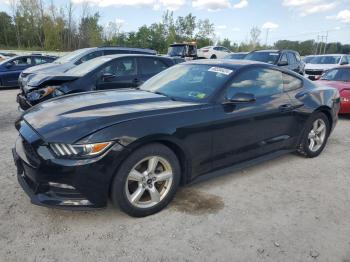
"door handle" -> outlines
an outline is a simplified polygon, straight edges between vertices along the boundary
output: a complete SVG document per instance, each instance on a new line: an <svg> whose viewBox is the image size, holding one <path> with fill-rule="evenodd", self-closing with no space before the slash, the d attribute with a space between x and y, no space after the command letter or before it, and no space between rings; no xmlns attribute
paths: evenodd
<svg viewBox="0 0 350 262"><path fill-rule="evenodd" d="M279 110L282 112L291 111L295 108L294 107L292 104L286 104L279 106Z"/></svg>

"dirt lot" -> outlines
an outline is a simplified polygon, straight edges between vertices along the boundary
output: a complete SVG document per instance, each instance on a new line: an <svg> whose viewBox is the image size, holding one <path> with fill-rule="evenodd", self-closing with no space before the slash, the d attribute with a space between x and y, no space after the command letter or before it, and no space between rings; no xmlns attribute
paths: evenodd
<svg viewBox="0 0 350 262"><path fill-rule="evenodd" d="M32 205L26 195L18 185L10 150L17 135L12 123L19 114L16 109L15 96L18 90L0 90L0 261L163 261L345 261L350 261L350 119L342 118L330 139L328 145L322 155L315 159L307 159L291 154L269 162L238 172L233 173L227 170L228 175L185 188L180 191L174 203L161 213L146 218L138 219L132 218L111 207L103 210L87 212L53 210Z"/></svg>

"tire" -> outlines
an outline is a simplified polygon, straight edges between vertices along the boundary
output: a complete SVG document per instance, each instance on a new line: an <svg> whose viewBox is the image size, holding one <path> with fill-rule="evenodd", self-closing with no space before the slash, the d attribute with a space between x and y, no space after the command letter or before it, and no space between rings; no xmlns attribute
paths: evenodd
<svg viewBox="0 0 350 262"><path fill-rule="evenodd" d="M213 54L210 59L217 59L217 56L214 54Z"/></svg>
<svg viewBox="0 0 350 262"><path fill-rule="evenodd" d="M311 117L307 122L306 127L304 132L298 149L298 153L306 157L311 158L317 157L323 150L326 145L329 136L330 130L330 125L328 117L322 112L317 112L311 116ZM325 125L323 131L312 132L312 130L316 130L314 124L318 126L317 130L321 130L321 124ZM314 147L312 147L312 139L314 142ZM317 121L318 125L315 124Z"/></svg>
<svg viewBox="0 0 350 262"><path fill-rule="evenodd" d="M121 210L133 217L144 217L158 212L167 206L174 197L180 182L181 171L178 159L174 152L167 147L161 144L156 143L143 146L135 151L122 163L113 181L111 189L111 200L115 206L119 206ZM151 163L157 163L152 165L156 167L153 168ZM168 180L164 179L169 176ZM149 172L147 170L154 170Z"/></svg>

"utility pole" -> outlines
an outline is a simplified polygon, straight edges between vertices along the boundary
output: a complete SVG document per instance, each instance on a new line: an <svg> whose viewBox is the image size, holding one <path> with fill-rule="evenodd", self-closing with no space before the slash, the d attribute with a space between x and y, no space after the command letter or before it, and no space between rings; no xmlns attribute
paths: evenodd
<svg viewBox="0 0 350 262"><path fill-rule="evenodd" d="M317 42L316 46L315 55L319 54L318 53L318 49L320 36L318 33L317 38Z"/></svg>
<svg viewBox="0 0 350 262"><path fill-rule="evenodd" d="M269 30L271 29L267 28L266 31L266 36L265 45L266 47L268 42Z"/></svg>
<svg viewBox="0 0 350 262"><path fill-rule="evenodd" d="M326 52L326 50L328 39L328 31L326 31L326 33L325 40L326 38L325 43L323 54L327 53Z"/></svg>

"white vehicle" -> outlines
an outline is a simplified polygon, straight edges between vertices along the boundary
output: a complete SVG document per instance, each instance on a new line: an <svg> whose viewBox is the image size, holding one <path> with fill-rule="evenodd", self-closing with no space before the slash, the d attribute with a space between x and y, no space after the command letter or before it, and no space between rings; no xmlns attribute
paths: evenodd
<svg viewBox="0 0 350 262"><path fill-rule="evenodd" d="M328 54L326 55L318 55L314 57L306 64L305 69L305 77L309 78L311 80L316 80L320 78L323 73L327 70L332 69L332 68L344 65L348 65L350 62L350 55L338 54Z"/></svg>
<svg viewBox="0 0 350 262"><path fill-rule="evenodd" d="M208 46L197 50L197 56L201 58L214 59L219 59L223 58L228 55L231 51L225 47L219 46Z"/></svg>

